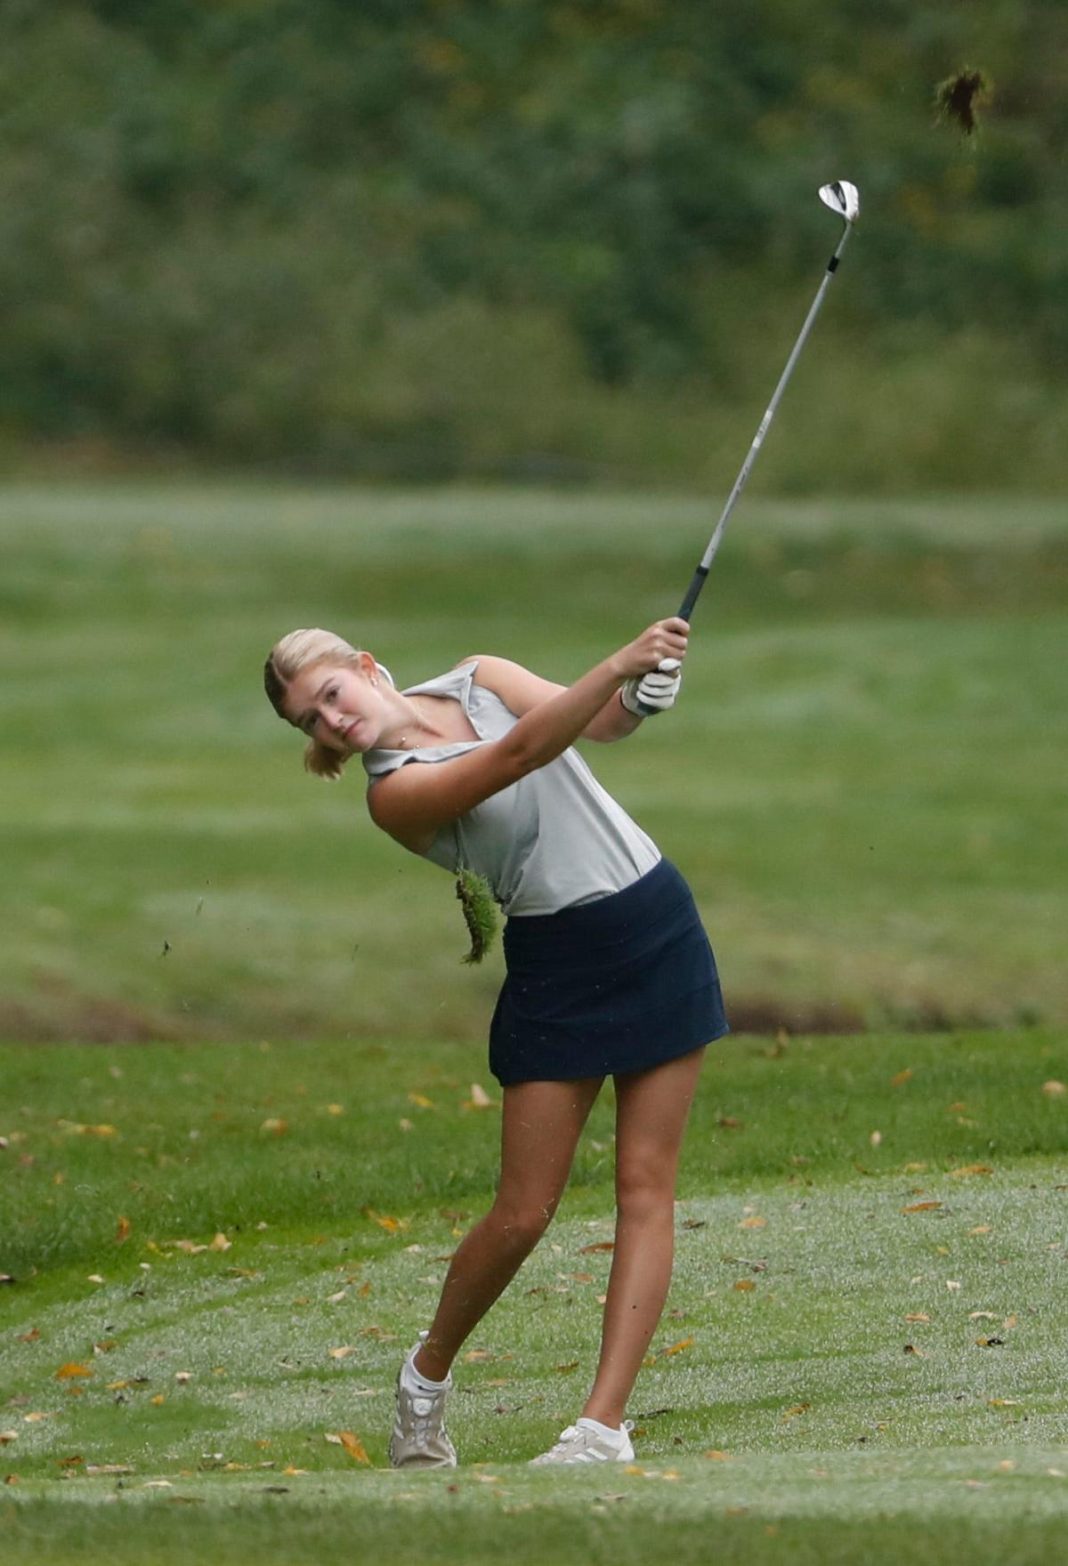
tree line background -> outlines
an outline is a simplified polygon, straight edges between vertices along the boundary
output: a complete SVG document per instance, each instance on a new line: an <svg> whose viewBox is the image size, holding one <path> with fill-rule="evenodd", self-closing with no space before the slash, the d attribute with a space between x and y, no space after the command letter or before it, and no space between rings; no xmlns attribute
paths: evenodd
<svg viewBox="0 0 1068 1566"><path fill-rule="evenodd" d="M9 471L43 460L114 466L159 462L362 478L596 480L691 484L734 475L838 232L814 194L828 178L852 178L863 192L862 221L761 472L782 491L1055 488L1066 478L1063 433L1068 426L1068 180L1066 174L1068 14L1059 0L735 0L96 0L6 0L0 12L0 457ZM982 69L995 89L975 136L937 120L935 86L966 64Z"/></svg>

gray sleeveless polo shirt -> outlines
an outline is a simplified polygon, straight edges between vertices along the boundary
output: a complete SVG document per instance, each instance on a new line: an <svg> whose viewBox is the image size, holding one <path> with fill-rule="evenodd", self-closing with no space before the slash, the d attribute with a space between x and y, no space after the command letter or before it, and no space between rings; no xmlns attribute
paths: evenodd
<svg viewBox="0 0 1068 1566"><path fill-rule="evenodd" d="M571 747L554 760L517 781L439 830L425 857L453 873L466 867L486 877L506 915L546 915L622 891L652 869L662 857L655 845L600 785L576 751ZM450 696L460 702L479 739L405 751L380 749L365 752L363 763L372 787L375 780L408 763L440 763L508 733L518 720L495 693L475 683L476 660L404 691L404 695Z"/></svg>

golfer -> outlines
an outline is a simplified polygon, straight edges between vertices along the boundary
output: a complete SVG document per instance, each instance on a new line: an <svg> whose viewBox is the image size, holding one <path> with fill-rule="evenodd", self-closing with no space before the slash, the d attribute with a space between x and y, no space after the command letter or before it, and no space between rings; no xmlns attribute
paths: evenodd
<svg viewBox="0 0 1068 1566"><path fill-rule="evenodd" d="M499 656L472 656L442 675L400 691L375 657L322 630L295 630L276 645L265 666L265 689L277 712L307 736L306 767L332 779L358 754L369 778L367 801L372 821L407 849L453 872L466 867L485 876L505 914L506 976L490 1027L490 1067L503 1089L500 1177L493 1208L467 1234L452 1257L434 1318L400 1368L390 1458L395 1467L454 1466L457 1458L443 1419L454 1357L545 1232L565 1188L578 1139L606 1076L613 1077L616 1103L616 1231L597 1371L581 1414L537 1464L633 1460L625 1407L663 1309L672 1270L676 1171L680 1146L706 1043L728 1031L713 955L684 878L599 784L572 746L576 740L614 741L632 734L650 712L666 711L676 700L689 631L684 619L658 621L568 687L558 686Z"/></svg>

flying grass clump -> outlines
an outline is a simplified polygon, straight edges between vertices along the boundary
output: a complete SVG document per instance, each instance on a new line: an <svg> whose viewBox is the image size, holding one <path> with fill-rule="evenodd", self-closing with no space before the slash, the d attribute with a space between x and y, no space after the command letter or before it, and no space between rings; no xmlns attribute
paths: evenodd
<svg viewBox="0 0 1068 1566"><path fill-rule="evenodd" d="M456 894L461 903L471 942L470 949L463 959L464 963L475 964L480 963L492 946L498 929L498 911L489 883L474 871L464 868L458 872L456 882Z"/></svg>
<svg viewBox="0 0 1068 1566"><path fill-rule="evenodd" d="M982 71L966 66L937 85L934 99L941 123L954 124L964 136L972 136L979 129L980 111L989 103L992 93L992 84Z"/></svg>

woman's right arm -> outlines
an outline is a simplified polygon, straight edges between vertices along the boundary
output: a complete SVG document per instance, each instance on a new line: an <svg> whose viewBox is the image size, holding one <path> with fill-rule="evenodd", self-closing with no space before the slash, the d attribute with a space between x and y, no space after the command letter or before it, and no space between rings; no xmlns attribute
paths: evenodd
<svg viewBox="0 0 1068 1566"><path fill-rule="evenodd" d="M428 848L439 828L555 758L573 743L624 681L655 669L663 658L684 658L688 628L685 621L674 618L654 623L636 639L590 670L572 685L526 712L505 736L449 760L431 765L403 765L374 784L369 793L369 809L375 823L411 850L421 852Z"/></svg>

